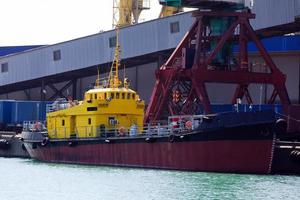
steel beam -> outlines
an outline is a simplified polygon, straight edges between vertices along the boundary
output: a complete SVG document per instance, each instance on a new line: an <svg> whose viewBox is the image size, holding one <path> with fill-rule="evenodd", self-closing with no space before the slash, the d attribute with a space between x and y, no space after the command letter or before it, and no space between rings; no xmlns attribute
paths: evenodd
<svg viewBox="0 0 300 200"><path fill-rule="evenodd" d="M269 103L273 103L278 95L283 105L289 105L290 101L288 95L285 85L286 77L276 66L251 27L249 20L256 16L248 11L250 10L246 10L242 12L229 12L195 11L193 15L197 19L165 64L156 72L156 82L145 117L145 122L149 122L155 120L159 120L163 118L162 113L168 113L168 115L181 114L194 114L198 111L188 108L197 103L203 105L205 113L211 113L210 102L205 83L221 83L236 84L237 86L232 99L232 104L236 99L245 97L248 103L253 103L248 87L251 84L269 84L274 86L274 90L273 94L270 98ZM248 55L247 42L252 40L257 47L269 70L263 73L253 71L248 62ZM212 64L212 62L216 57L219 52L223 50L226 43L231 44L234 40L239 46L239 51L236 64L227 58L223 63ZM208 21L212 18L231 22L226 30L221 35L210 35L211 26ZM173 103L170 94L176 85L183 94L178 102L182 103ZM194 56L192 61L193 67L186 66L186 59L192 59L186 55L187 48ZM187 81L192 83L190 87L185 87L183 83ZM211 49L212 45L212 41L217 44L214 49ZM224 63L229 67L224 67Z"/></svg>
<svg viewBox="0 0 300 200"><path fill-rule="evenodd" d="M72 85L73 81L72 80L68 82L67 81L66 85L64 85L61 89L57 89L55 86L50 83L48 85L54 92L54 93L49 99L49 100L53 100L58 97L62 97L67 99L67 97L62 93Z"/></svg>

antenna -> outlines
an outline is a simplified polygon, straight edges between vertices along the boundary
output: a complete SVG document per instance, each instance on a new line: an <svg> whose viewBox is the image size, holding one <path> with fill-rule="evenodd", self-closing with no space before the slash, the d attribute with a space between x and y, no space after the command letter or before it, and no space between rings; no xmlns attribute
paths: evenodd
<svg viewBox="0 0 300 200"><path fill-rule="evenodd" d="M124 83L125 81L126 71L125 73L126 67L124 63L123 74L123 79Z"/></svg>
<svg viewBox="0 0 300 200"><path fill-rule="evenodd" d="M95 83L95 88L100 88L100 66L98 66L97 69L97 74L98 72L97 77Z"/></svg>
<svg viewBox="0 0 300 200"><path fill-rule="evenodd" d="M118 72L120 64L120 53L119 36L119 27L117 24L116 29L116 43L114 59L112 63L112 64L109 76L109 87L116 88L118 88L119 87L121 83L118 76L119 76L118 73L120 72Z"/></svg>

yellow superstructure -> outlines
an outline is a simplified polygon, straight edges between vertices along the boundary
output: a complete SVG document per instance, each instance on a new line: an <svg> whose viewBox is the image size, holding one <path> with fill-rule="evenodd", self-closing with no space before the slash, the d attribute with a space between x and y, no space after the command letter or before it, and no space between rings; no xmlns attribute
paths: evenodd
<svg viewBox="0 0 300 200"><path fill-rule="evenodd" d="M71 136L82 137L94 137L99 136L102 127L109 131L114 129L119 130L121 127L128 128L134 125L141 127L143 126L144 110L144 101L141 101L135 91L123 87L121 88L97 88L86 91L84 100L77 105L71 106L68 108L48 113L47 116L47 125L48 133L50 138L70 138Z"/></svg>
<svg viewBox="0 0 300 200"><path fill-rule="evenodd" d="M99 74L94 88L87 91L84 96L84 100L80 102L66 102L58 105L58 107L63 108L52 112L47 113L47 126L49 138L58 138L56 139L73 137L82 138L97 137L103 132L108 130L113 131L126 132L130 127L137 126L140 131L143 127L144 111L144 101L142 101L137 93L129 88L129 82L125 78L123 85L118 77L119 57L120 49L118 35L119 30L117 27L117 42L115 52L115 57L113 62L108 80L108 86L101 86L100 83Z"/></svg>

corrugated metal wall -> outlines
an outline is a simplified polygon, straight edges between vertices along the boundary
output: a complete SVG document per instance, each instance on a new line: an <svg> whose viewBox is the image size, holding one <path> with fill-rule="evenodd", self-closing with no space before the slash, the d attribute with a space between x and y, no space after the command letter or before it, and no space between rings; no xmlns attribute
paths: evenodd
<svg viewBox="0 0 300 200"><path fill-rule="evenodd" d="M0 58L0 64L8 62L8 72L0 73L0 85L4 85L51 75L83 68L95 65L109 62L112 60L114 48L109 48L109 39L115 36L115 31L109 31L103 33L90 36L71 41L49 46L26 52ZM123 59L151 53L158 51L174 48L183 36L190 25L192 20L189 13L187 13L159 20L155 20L141 24L121 29L120 32L120 42L122 46L122 51L121 56ZM170 23L178 21L180 25L180 32L176 33L170 33ZM53 58L53 51L57 50L61 50L61 59L56 61Z"/></svg>
<svg viewBox="0 0 300 200"><path fill-rule="evenodd" d="M270 53L275 63L287 76L287 80L286 84L290 98L293 103L297 103L299 99L299 79L300 53ZM150 96L155 83L155 76L154 71L158 67L157 63L149 63L144 65L136 66L126 70L126 77L128 77L131 83L131 87L138 92L142 99L149 103ZM215 104L222 104L230 102L234 92L236 85L230 84L225 84L207 83L206 85L211 102ZM265 102L265 91L270 98L272 90L272 86L267 86L259 84L250 84L249 90L253 100L257 105L261 99L264 104ZM77 99L81 100L85 91L96 81L96 75L88 77L82 78L78 80L77 89ZM0 94L0 99L11 99L22 100L26 99L25 93L22 91L1 95ZM40 100L40 88L28 89L32 100ZM251 54L248 61L262 65L265 62L256 54ZM54 94L52 90L48 88L46 88L48 98ZM67 82L63 83L55 84L55 87L62 88ZM63 95L68 95L68 92L72 94L72 87L69 91L65 91ZM119 74L123 74L122 69ZM108 74L100 76L103 77Z"/></svg>
<svg viewBox="0 0 300 200"><path fill-rule="evenodd" d="M5 56L11 54L13 54L21 52L28 50L37 48L45 45L30 45L28 46L8 46L0 47L0 56Z"/></svg>
<svg viewBox="0 0 300 200"><path fill-rule="evenodd" d="M295 16L298 18L300 18L300 0L295 0Z"/></svg>
<svg viewBox="0 0 300 200"><path fill-rule="evenodd" d="M47 76L101 64L106 63L111 61L113 57L113 48L109 48L109 39L115 35L115 31L108 31L102 33L58 44L40 48L39 49L0 58L0 65L7 62L8 64L8 72L0 73L0 86ZM191 17L191 13L185 13L174 16L155 20L121 29L120 33L120 37L122 48L122 58L129 58L164 50L175 48L188 29L194 21ZM299 0L255 0L254 12L257 14L257 19L252 22L255 29L293 22L296 14L300 14L300 6ZM170 23L179 21L180 33L170 33ZM53 61L53 51L61 50L61 60Z"/></svg>
<svg viewBox="0 0 300 200"><path fill-rule="evenodd" d="M253 11L256 15L256 19L252 21L252 24L255 29L261 29L263 28L275 26L288 23L294 22L295 16L295 2L300 0L256 0L254 3Z"/></svg>

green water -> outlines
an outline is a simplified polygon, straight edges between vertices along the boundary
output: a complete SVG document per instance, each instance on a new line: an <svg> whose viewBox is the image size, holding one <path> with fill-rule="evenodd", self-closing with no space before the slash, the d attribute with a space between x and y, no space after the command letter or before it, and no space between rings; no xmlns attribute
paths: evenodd
<svg viewBox="0 0 300 200"><path fill-rule="evenodd" d="M104 199L113 200L170 200L183 199L185 200L206 199L282 199L286 200L295 199L300 200L300 176L276 176L246 175L193 172L186 172L159 170L154 170L123 168L74 165L56 164L43 163L27 159L16 159L0 158L0 200L100 200Z"/></svg>

